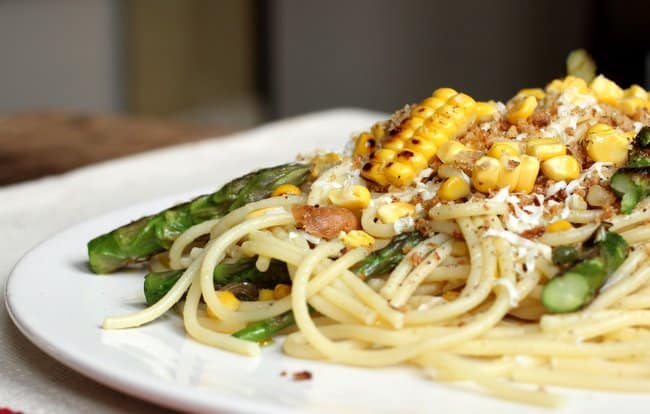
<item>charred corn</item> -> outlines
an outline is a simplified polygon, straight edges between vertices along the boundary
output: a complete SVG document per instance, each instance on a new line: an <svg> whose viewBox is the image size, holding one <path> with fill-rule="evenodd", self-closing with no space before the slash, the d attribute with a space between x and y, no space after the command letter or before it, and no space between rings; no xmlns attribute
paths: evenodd
<svg viewBox="0 0 650 414"><path fill-rule="evenodd" d="M470 97L449 88L441 88L434 91L433 95L412 108L408 117L401 122L384 142L381 148L376 150L371 154L367 163L363 166L361 174L364 178L382 185L391 184L398 187L403 187L411 184L420 173L440 150L441 146L466 131L476 119L477 111L477 103ZM360 155L367 146L358 143Z"/></svg>

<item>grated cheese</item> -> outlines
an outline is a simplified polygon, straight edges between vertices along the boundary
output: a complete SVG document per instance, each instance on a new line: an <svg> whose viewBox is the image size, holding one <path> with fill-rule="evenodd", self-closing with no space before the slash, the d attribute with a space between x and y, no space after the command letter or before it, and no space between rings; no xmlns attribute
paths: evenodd
<svg viewBox="0 0 650 414"><path fill-rule="evenodd" d="M396 234L400 234L407 231L412 231L415 227L415 221L413 217L409 216L404 217L400 218L393 223L393 227Z"/></svg>

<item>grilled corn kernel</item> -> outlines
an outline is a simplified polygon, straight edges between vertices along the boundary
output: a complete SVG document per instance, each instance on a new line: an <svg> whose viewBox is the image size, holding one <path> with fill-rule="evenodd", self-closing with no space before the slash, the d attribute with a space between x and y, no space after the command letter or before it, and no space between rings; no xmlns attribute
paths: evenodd
<svg viewBox="0 0 650 414"><path fill-rule="evenodd" d="M330 191L328 195L329 200L336 206L343 207L350 209L361 209L367 207L371 198L370 191L365 186L359 185L354 185L344 188Z"/></svg>
<svg viewBox="0 0 650 414"><path fill-rule="evenodd" d="M497 188L497 186L501 165L499 161L491 157L483 156L476 163L473 169L472 176L472 184L477 190L486 193Z"/></svg>
<svg viewBox="0 0 650 414"><path fill-rule="evenodd" d="M550 179L557 181L569 181L578 178L581 171L581 167L578 161L572 155L560 155L544 161L541 165L541 169L544 175Z"/></svg>
<svg viewBox="0 0 650 414"><path fill-rule="evenodd" d="M420 154L428 160L431 160L435 155L437 151L437 147L432 141L420 138L416 136L405 142L404 148Z"/></svg>
<svg viewBox="0 0 650 414"><path fill-rule="evenodd" d="M361 176L382 186L388 185L388 181L384 174L384 168L382 164L370 162L367 162L362 168L361 172Z"/></svg>
<svg viewBox="0 0 650 414"><path fill-rule="evenodd" d="M503 155L499 158L500 168L499 175L497 185L500 188L508 187L512 190L514 190L519 180L520 170L521 170L519 157L515 156L507 155Z"/></svg>
<svg viewBox="0 0 650 414"><path fill-rule="evenodd" d="M462 93L458 93L458 94L450 98L451 104L457 104L462 108L466 110L474 110L475 108L476 102L473 98L466 94Z"/></svg>
<svg viewBox="0 0 650 414"><path fill-rule="evenodd" d="M413 118L414 117L420 118L424 120L429 118L435 113L435 109L429 106L423 105L424 104L419 104L412 109L410 114Z"/></svg>
<svg viewBox="0 0 650 414"><path fill-rule="evenodd" d="M503 154L507 155L516 156L520 154L520 147L518 142L514 141L500 141L493 143L487 155L499 159Z"/></svg>
<svg viewBox="0 0 650 414"><path fill-rule="evenodd" d="M601 75L600 75L593 79L589 86L598 100L611 105L616 105L623 96L624 94L623 90L614 82Z"/></svg>
<svg viewBox="0 0 650 414"><path fill-rule="evenodd" d="M469 253L467 245L465 241L459 240L454 240L452 243L452 249L450 254L454 257L460 257L467 256Z"/></svg>
<svg viewBox="0 0 650 414"><path fill-rule="evenodd" d="M436 97L432 96L425 99L420 103L420 105L436 110L442 106L443 106L446 100L447 99L443 99Z"/></svg>
<svg viewBox="0 0 650 414"><path fill-rule="evenodd" d="M476 113L477 119L481 122L485 122L491 120L497 112L497 108L495 103L492 101L487 102L476 102Z"/></svg>
<svg viewBox="0 0 650 414"><path fill-rule="evenodd" d="M429 126L425 126L420 128L417 132L417 136L430 141L434 143L438 149L442 144L443 144L449 140L449 136L443 131L434 127Z"/></svg>
<svg viewBox="0 0 650 414"><path fill-rule="evenodd" d="M628 140L624 134L617 131L610 126L605 124L596 124L589 128L587 132L586 143L586 148L588 156L593 160L597 162L612 162L618 165L622 165L626 162L628 154Z"/></svg>
<svg viewBox="0 0 650 414"><path fill-rule="evenodd" d="M401 123L400 127L403 129L411 130L411 134L409 135L412 135L412 131L414 131L420 127L424 122L426 120L420 117L411 117Z"/></svg>
<svg viewBox="0 0 650 414"><path fill-rule="evenodd" d="M406 149L398 153L395 159L396 162L400 162L410 166L415 170L419 171L425 168L428 164L428 160L421 154L417 152Z"/></svg>
<svg viewBox="0 0 650 414"><path fill-rule="evenodd" d="M437 157L444 163L449 163L453 162L460 152L469 151L467 147L458 141L451 140L442 144L438 149L437 153Z"/></svg>
<svg viewBox="0 0 650 414"><path fill-rule="evenodd" d="M646 100L636 97L624 97L620 102L620 108L626 115L631 116L635 114L639 109L643 108L646 104Z"/></svg>
<svg viewBox="0 0 650 414"><path fill-rule="evenodd" d="M395 186L399 187L403 187L409 185L415 178L419 171L415 170L411 164L402 162L394 161L387 164L384 170L385 175L388 182Z"/></svg>
<svg viewBox="0 0 650 414"><path fill-rule="evenodd" d="M569 221L565 220L561 220L553 222L546 227L546 232L559 232L569 230L573 228L573 226Z"/></svg>
<svg viewBox="0 0 650 414"><path fill-rule="evenodd" d="M365 156L371 153L375 149L377 144L376 141L372 135L366 132L364 132L357 137L354 153L356 155Z"/></svg>
<svg viewBox="0 0 650 414"><path fill-rule="evenodd" d="M396 155L396 151L384 148L380 148L372 153L370 157L370 161L381 164L385 164L393 160Z"/></svg>
<svg viewBox="0 0 650 414"><path fill-rule="evenodd" d="M415 214L415 207L411 204L403 202L392 202L394 203L385 204L381 206L377 209L377 215L383 223L391 224L395 222L399 219L407 216L411 216Z"/></svg>
<svg viewBox="0 0 650 414"><path fill-rule="evenodd" d="M456 136L458 131L458 127L456 123L451 119L444 117L438 116L436 114L431 118L424 124L427 128L434 129L440 132L444 138L445 141L452 137ZM436 142L436 145L440 146L441 143Z"/></svg>
<svg viewBox="0 0 650 414"><path fill-rule="evenodd" d="M384 137L386 132L384 123L377 122L371 129L371 132L375 139L380 139Z"/></svg>
<svg viewBox="0 0 650 414"><path fill-rule="evenodd" d="M258 300L261 301L266 301L273 300L274 298L274 291L270 289L259 289L258 294Z"/></svg>
<svg viewBox="0 0 650 414"><path fill-rule="evenodd" d="M291 184L284 184L277 187L273 190L272 195L273 197L277 196L286 195L300 195L302 192L300 188L295 185Z"/></svg>
<svg viewBox="0 0 650 414"><path fill-rule="evenodd" d="M454 96L458 94L459 93L455 90L451 88L447 88L443 87L438 89L433 92L432 96L441 99L445 100L445 101Z"/></svg>
<svg viewBox="0 0 650 414"><path fill-rule="evenodd" d="M524 88L526 89L521 89L517 94L517 95L526 96L533 96L538 100L543 100L545 96L545 92L540 88Z"/></svg>
<svg viewBox="0 0 650 414"><path fill-rule="evenodd" d="M520 158L520 166L519 179L514 189L516 192L531 193L534 187L540 168L540 161L534 157L526 155L522 155Z"/></svg>
<svg viewBox="0 0 650 414"><path fill-rule="evenodd" d="M404 137L398 135L394 135L389 137L382 143L382 148L384 149L388 149L393 151L398 152L403 148L404 144Z"/></svg>
<svg viewBox="0 0 650 414"><path fill-rule="evenodd" d="M444 181L440 187L438 194L439 198L445 201L454 201L466 197L470 194L470 188L468 184L461 177L455 176L451 176Z"/></svg>
<svg viewBox="0 0 650 414"><path fill-rule="evenodd" d="M511 123L515 123L520 120L527 119L533 113L537 106L537 99L533 96L527 96L524 98L519 100L511 107L506 115L506 119Z"/></svg>
<svg viewBox="0 0 650 414"><path fill-rule="evenodd" d="M346 233L343 232L339 235L339 239L343 242L345 246L349 248L366 247L371 247L375 243L375 239L367 233L361 230L353 230Z"/></svg>
<svg viewBox="0 0 650 414"><path fill-rule="evenodd" d="M278 284L274 287L273 292L273 299L278 300L290 295L291 291L291 286L290 286L286 284Z"/></svg>
<svg viewBox="0 0 650 414"><path fill-rule="evenodd" d="M557 139L542 138L540 139L532 139L526 142L526 150L527 154L535 157L542 161L544 161L553 157L566 154L566 146Z"/></svg>
<svg viewBox="0 0 650 414"><path fill-rule="evenodd" d="M648 99L648 93L645 89L638 85L634 84L624 91L624 97L632 97L639 98L645 101L649 100Z"/></svg>
<svg viewBox="0 0 650 414"><path fill-rule="evenodd" d="M442 107L438 110L438 112L433 116L450 120L455 123L460 123L466 118L467 114L465 109L459 106L450 105L446 105Z"/></svg>

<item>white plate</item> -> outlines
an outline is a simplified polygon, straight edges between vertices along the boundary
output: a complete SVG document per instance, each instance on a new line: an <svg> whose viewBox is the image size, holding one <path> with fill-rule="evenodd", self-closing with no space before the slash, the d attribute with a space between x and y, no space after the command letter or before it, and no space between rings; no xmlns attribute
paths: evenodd
<svg viewBox="0 0 650 414"><path fill-rule="evenodd" d="M104 331L99 327L104 317L132 312L143 307L142 274L135 272L103 276L94 275L86 267L86 241L114 227L209 190L203 189L120 210L69 228L35 248L18 263L8 281L5 294L10 315L22 332L40 348L56 359L87 376L128 394L183 411L208 412L277 413L303 412L308 413L422 413L426 412L503 413L536 412L545 413L549 411L493 399L472 388L431 382L417 369L406 367L366 369L295 359L283 355L278 344L265 348L260 358L247 358L198 344L185 336L180 319L173 313L142 328L120 331ZM648 412L650 396L559 390L569 398L561 413ZM307 149L310 142L296 144L295 137L282 135L282 127L275 127L273 141L263 135L252 133L240 141L244 151L256 151L264 161L288 159L287 153ZM221 159L214 159L215 164L233 165L232 141L225 140ZM298 382L291 380L291 373L309 370L314 375L311 380ZM215 184L232 177L233 168L228 168L229 173L215 179Z"/></svg>

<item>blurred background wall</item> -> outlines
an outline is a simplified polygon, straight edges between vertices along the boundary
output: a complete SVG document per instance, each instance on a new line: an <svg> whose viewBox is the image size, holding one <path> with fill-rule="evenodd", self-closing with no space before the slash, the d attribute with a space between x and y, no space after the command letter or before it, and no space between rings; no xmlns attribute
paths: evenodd
<svg viewBox="0 0 650 414"><path fill-rule="evenodd" d="M564 59L569 50L584 46L594 54L601 70L624 86L634 82L650 86L649 24L650 2L602 0L490 1L363 0L347 1L285 0L267 1L245 0L143 0L121 1L99 0L0 0L0 114L39 108L65 108L89 112L109 112L161 116L245 127L267 120L332 107L351 106L390 111L405 103L419 99L440 85L453 86L481 99L494 98L505 99L522 87L541 85L564 73Z"/></svg>

